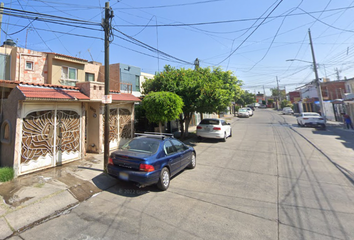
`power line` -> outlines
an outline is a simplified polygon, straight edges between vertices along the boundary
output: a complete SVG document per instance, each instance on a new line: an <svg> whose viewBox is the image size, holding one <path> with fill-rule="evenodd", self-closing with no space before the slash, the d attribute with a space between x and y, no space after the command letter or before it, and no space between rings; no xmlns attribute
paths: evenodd
<svg viewBox="0 0 354 240"><path fill-rule="evenodd" d="M203 1L188 3L175 4L167 5L154 6L144 7L138 7L122 8L119 9L150 9L162 8L177 7L185 6L196 5L208 3L213 2L225 1L223 0L206 0L208 1Z"/></svg>
<svg viewBox="0 0 354 240"><path fill-rule="evenodd" d="M280 0L279 2L272 10L254 30L244 39L238 47L223 60L216 65L220 65L222 63L234 54L244 43L245 42L247 41L249 37L251 37L256 30L260 27L269 16L273 13L283 0Z"/></svg>
<svg viewBox="0 0 354 240"><path fill-rule="evenodd" d="M126 34L115 28L112 29L123 35L125 38L115 35L115 36L120 38L123 40L127 41L144 48L150 51L154 52L158 53L157 52L164 56L178 61L185 64L191 65L195 64L194 63L183 60L166 53L159 50L151 46L136 39ZM127 38L129 39L126 39Z"/></svg>
<svg viewBox="0 0 354 240"><path fill-rule="evenodd" d="M3 14L6 15L14 16L33 19L37 17L39 19L37 20L46 21L58 21L58 23L72 23L89 25L96 26L101 26L101 23L92 22L78 19L69 18L58 16L34 12L9 8L3 7L5 8L1 8L4 10ZM24 14L27 16L25 17L20 14Z"/></svg>
<svg viewBox="0 0 354 240"><path fill-rule="evenodd" d="M170 27L189 26L208 25L221 24L239 22L244 22L261 20L268 19L274 19L286 17L297 16L313 14L324 12L328 12L346 10L354 8L354 6L349 6L351 7L336 8L323 11L316 11L306 12L300 8L297 8L305 12L303 13L299 13L287 14L283 14L276 16L270 17L272 16L266 17L255 18L235 19L231 20L215 21L208 22L190 23L186 23L166 24L160 24L156 26L161 27ZM146 25L137 24L135 25L117 25L117 27L143 27ZM154 26L147 26L150 27L156 27Z"/></svg>

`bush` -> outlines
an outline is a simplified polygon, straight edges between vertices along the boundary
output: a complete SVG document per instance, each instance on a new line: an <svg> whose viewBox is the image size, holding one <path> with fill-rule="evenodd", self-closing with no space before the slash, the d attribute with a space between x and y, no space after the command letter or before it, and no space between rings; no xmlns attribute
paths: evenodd
<svg viewBox="0 0 354 240"><path fill-rule="evenodd" d="M12 180L14 177L14 170L12 168L8 167L2 167L4 168L0 168L0 182L4 182Z"/></svg>

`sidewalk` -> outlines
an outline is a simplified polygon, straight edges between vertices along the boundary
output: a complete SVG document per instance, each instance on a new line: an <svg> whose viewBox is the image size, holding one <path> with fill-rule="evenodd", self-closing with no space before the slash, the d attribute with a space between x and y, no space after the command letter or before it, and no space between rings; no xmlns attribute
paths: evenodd
<svg viewBox="0 0 354 240"><path fill-rule="evenodd" d="M0 196L1 200L0 207L0 239L4 239L10 236L15 232L23 230L39 223L55 217L63 213L64 211L74 207L81 202L106 189L117 183L117 180L103 173L103 154L87 154L85 159L63 165L55 168L49 169L19 177L10 182L0 183Z"/></svg>

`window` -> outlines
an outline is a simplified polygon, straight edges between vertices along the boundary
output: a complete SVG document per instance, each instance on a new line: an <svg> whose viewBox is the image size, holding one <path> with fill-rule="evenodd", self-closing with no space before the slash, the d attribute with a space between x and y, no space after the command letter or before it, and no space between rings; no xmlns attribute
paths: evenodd
<svg viewBox="0 0 354 240"><path fill-rule="evenodd" d="M167 155L175 153L176 151L174 147L170 141L166 141L164 145L164 150L166 154Z"/></svg>
<svg viewBox="0 0 354 240"><path fill-rule="evenodd" d="M30 61L26 61L25 69L28 70L33 70L33 62Z"/></svg>
<svg viewBox="0 0 354 240"><path fill-rule="evenodd" d="M65 80L77 80L77 70L76 68L66 67L62 67L62 79Z"/></svg>
<svg viewBox="0 0 354 240"><path fill-rule="evenodd" d="M171 141L177 150L177 152L181 152L181 151L185 150L184 145L183 143L175 139L171 139Z"/></svg>
<svg viewBox="0 0 354 240"><path fill-rule="evenodd" d="M95 75L92 73L85 73L85 81L87 81L91 82L95 81Z"/></svg>
<svg viewBox="0 0 354 240"><path fill-rule="evenodd" d="M135 77L136 87L136 89L135 90L139 92L140 92L140 78L137 74Z"/></svg>

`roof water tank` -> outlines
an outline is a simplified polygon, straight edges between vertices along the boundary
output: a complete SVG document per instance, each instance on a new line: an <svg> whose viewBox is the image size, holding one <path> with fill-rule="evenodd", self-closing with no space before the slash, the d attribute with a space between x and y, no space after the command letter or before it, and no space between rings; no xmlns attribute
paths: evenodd
<svg viewBox="0 0 354 240"><path fill-rule="evenodd" d="M15 47L16 45L16 44L12 39L8 39L2 44L11 46Z"/></svg>

